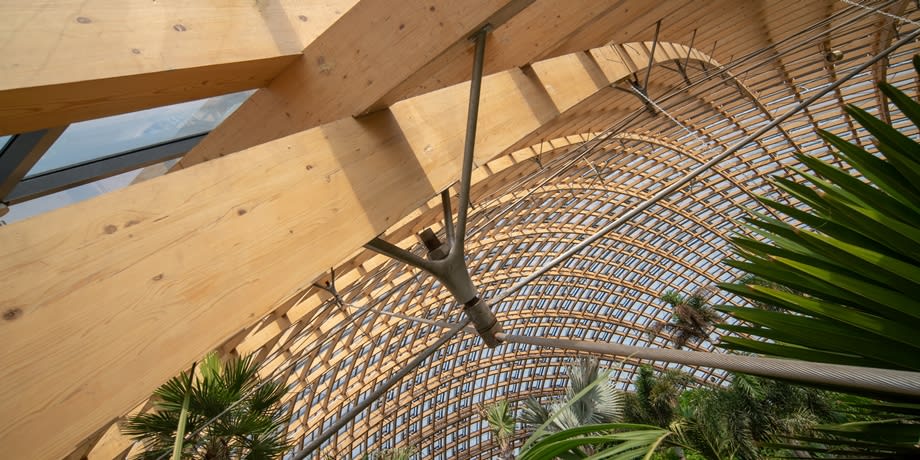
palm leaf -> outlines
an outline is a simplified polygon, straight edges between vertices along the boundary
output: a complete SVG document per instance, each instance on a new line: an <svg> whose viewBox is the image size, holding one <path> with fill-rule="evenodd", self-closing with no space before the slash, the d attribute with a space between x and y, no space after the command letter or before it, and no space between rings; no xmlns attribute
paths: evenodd
<svg viewBox="0 0 920 460"><path fill-rule="evenodd" d="M761 198L761 204L793 219L792 223L753 213L747 221L754 237L733 237L736 258L724 262L776 285L722 284L723 289L748 300L777 306L776 311L730 306L716 307L735 320L719 328L747 336L723 336L720 347L775 356L823 362L920 371L920 264L920 144L860 108L848 107L845 111L875 138L879 153L871 153L828 132L819 133L835 150L834 154L847 166L841 168L811 157L797 157L807 170L791 169L801 180L778 178L772 182L798 205L789 205L775 199ZM813 433L789 437L795 443L773 442L770 447L836 455L863 455L916 454L920 431L920 405L899 402L900 396L880 394L886 401L851 406L865 415L895 414L896 419L818 426ZM883 84L879 87L916 126L920 126L920 104L891 85ZM920 59L914 58L915 67L920 71Z"/></svg>
<svg viewBox="0 0 920 460"><path fill-rule="evenodd" d="M531 445L526 444L517 460L549 460L559 458L584 458L593 460L606 459L625 459L648 458L671 432L657 427L635 424L613 423L609 424L598 424L572 428L544 437ZM590 456L581 453L581 447L597 447L601 447L600 451Z"/></svg>

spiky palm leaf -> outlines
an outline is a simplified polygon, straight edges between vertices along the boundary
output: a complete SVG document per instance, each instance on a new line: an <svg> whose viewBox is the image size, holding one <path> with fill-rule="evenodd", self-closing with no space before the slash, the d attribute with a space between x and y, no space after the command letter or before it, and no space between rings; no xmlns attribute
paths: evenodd
<svg viewBox="0 0 920 460"><path fill-rule="evenodd" d="M800 180L774 179L774 183L800 204L791 205L760 197L762 204L790 218L788 222L756 214L748 220L748 228L761 238L734 237L737 258L725 263L775 284L720 284L723 289L753 301L775 306L777 312L730 306L717 307L739 321L719 327L748 336L724 337L721 345L726 348L783 357L893 369L920 371L920 255L920 144L862 110L850 105L846 112L875 137L878 154L873 154L826 131L819 134L836 149L837 158L859 173L860 177L812 157L797 157L810 171L796 170ZM825 426L821 432L835 438L833 449L845 446L852 451L868 452L875 448L904 448L920 455L916 445L920 435L920 424L916 424L916 403L898 408L894 420L834 428ZM892 86L882 83L880 89L914 124L920 128L920 104ZM909 433L903 445L898 438L871 446L871 438L884 430ZM920 73L920 60L915 56L914 65Z"/></svg>
<svg viewBox="0 0 920 460"><path fill-rule="evenodd" d="M234 458L256 460L277 458L290 447L282 432L286 420L279 404L286 390L279 382L262 382L257 375L258 365L249 357L230 360L223 364L213 353L201 362L199 377L192 382L186 431L189 435L182 451L183 458L200 459L225 459ZM123 431L134 439L145 443L145 451L136 458L155 459L170 451L176 437L176 430L188 382L188 374L171 379L154 392L154 411L130 418L126 423Z"/></svg>
<svg viewBox="0 0 920 460"><path fill-rule="evenodd" d="M514 437L516 421L510 409L510 403L506 400L501 400L486 406L481 409L481 414L486 420L489 425L492 437L499 445L501 453L502 460L514 460L511 443Z"/></svg>
<svg viewBox="0 0 920 460"><path fill-rule="evenodd" d="M692 381L690 375L672 368L657 374L650 365L641 365L633 382L634 392L626 393L624 408L624 419L629 422L652 425L667 428L674 420L678 412L680 395L684 387Z"/></svg>
<svg viewBox="0 0 920 460"><path fill-rule="evenodd" d="M384 449L377 451L363 457L368 460L409 460L416 452L414 448L410 447L398 447L400 448Z"/></svg>

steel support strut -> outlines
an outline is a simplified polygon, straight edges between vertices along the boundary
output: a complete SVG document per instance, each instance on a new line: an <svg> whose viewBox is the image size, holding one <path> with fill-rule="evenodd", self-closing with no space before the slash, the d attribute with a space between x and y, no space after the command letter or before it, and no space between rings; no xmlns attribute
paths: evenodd
<svg viewBox="0 0 920 460"><path fill-rule="evenodd" d="M420 235L428 251L428 259L420 257L379 238L375 238L365 245L366 248L425 271L440 281L451 293L457 302L463 305L464 312L473 324L485 343L492 348L502 343L495 335L503 331L501 326L486 302L478 297L477 291L471 279L465 260L465 241L475 143L486 36L490 28L488 24L470 38L475 41L475 53L472 74L466 133L458 201L458 211L456 226L453 221L449 189L441 193L447 242L443 242L428 228Z"/></svg>

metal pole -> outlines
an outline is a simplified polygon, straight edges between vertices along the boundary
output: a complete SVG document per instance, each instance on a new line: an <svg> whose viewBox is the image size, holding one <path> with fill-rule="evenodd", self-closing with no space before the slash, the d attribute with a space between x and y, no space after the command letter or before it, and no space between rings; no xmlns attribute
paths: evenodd
<svg viewBox="0 0 920 460"><path fill-rule="evenodd" d="M656 24L656 27L653 41L653 45L651 51L649 55L649 61L647 67L647 69L642 87L644 91L648 91L648 85L650 77L651 72L655 61L654 57L657 47L661 21L660 19Z"/></svg>
<svg viewBox="0 0 920 460"><path fill-rule="evenodd" d="M417 367L464 328L471 320L465 319L457 324L434 343L426 348L413 360L384 382L375 390L325 430L301 450L295 453L292 458L296 460L303 460L360 413L368 407L394 385Z"/></svg>
<svg viewBox="0 0 920 460"><path fill-rule="evenodd" d="M920 373L905 371L834 364L819 363L797 360L738 355L723 353L691 351L637 346L569 339L558 339L497 333L497 337L505 342L589 352L602 355L669 362L686 365L707 367L768 377L791 380L820 385L824 384L882 393L916 397L920 395ZM475 333L472 329L461 324L430 320L388 312L381 312L407 320L447 329L457 328L461 331Z"/></svg>
<svg viewBox="0 0 920 460"><path fill-rule="evenodd" d="M480 30L474 35L476 46L471 81L467 123L462 170L460 184L457 223L451 248L456 248L460 254L464 254L467 217L469 205L472 167L477 126L486 36L491 27L487 26Z"/></svg>
<svg viewBox="0 0 920 460"><path fill-rule="evenodd" d="M442 206L442 210L444 218L445 233L446 241L448 245L448 252L453 245L454 237L454 228L451 205L450 194L450 189L448 188L441 192Z"/></svg>
<svg viewBox="0 0 920 460"><path fill-rule="evenodd" d="M682 178L674 182L634 208L626 212L594 234L586 238L564 252L539 269L500 293L495 298L489 300L494 304L499 302L585 248L662 199L668 196L714 166L733 154L752 141L775 127L814 102L885 57L896 49L920 36L920 28L903 37L895 43L856 68L832 84L826 87L761 128L708 161Z"/></svg>
<svg viewBox="0 0 920 460"><path fill-rule="evenodd" d="M445 231L450 240L444 244L429 230L423 233L423 239L428 252L428 261L379 238L373 238L365 247L425 271L437 278L451 293L463 307L465 314L472 319L477 331L488 346L495 347L500 343L493 336L502 330L500 324L486 302L479 298L465 261L465 248L466 226L470 197L471 177L473 165L476 130L481 89L486 36L491 27L487 24L470 38L475 40L475 52L470 90L470 97L460 185L457 223L455 228L451 224L451 210L449 190L441 192L443 211L445 215Z"/></svg>
<svg viewBox="0 0 920 460"><path fill-rule="evenodd" d="M822 384L864 390L876 393L894 394L920 398L920 373L894 370L821 363L784 359L658 348L641 347L618 344L513 335L501 333L500 338L504 341L546 347L590 352L605 355L621 357L629 357L708 367L768 377L818 384Z"/></svg>

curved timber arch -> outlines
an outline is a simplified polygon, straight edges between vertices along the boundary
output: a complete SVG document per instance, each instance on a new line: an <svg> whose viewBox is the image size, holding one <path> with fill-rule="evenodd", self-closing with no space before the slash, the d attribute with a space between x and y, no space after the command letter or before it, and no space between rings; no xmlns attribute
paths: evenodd
<svg viewBox="0 0 920 460"><path fill-rule="evenodd" d="M1 387L21 389L20 397L0 400L0 410L9 422L0 426L0 441L16 457L63 456L78 442L102 425L136 406L159 384L208 351L292 297L297 286L320 275L453 182L458 174L468 85L461 84L396 103L387 110L356 119L346 118L250 148L231 156L211 161L12 225L0 232L0 259L4 260L0 290L3 304L20 306L21 314L5 326L6 345L0 363L12 370L2 376ZM476 161L489 160L613 82L636 71L623 64L579 53L531 65L532 73L513 68L484 78ZM684 55L656 54L656 60L695 58L711 60L697 51L673 46ZM37 290L29 280L43 279L48 272L58 274L56 283ZM137 385L111 387L123 375L135 376ZM102 393L110 395L102 404L93 395ZM31 355L29 363L19 362L16 356ZM120 314L127 308L145 315ZM83 363L107 363L100 369ZM69 388L83 389L71 398ZM31 438L42 432L41 442Z"/></svg>

